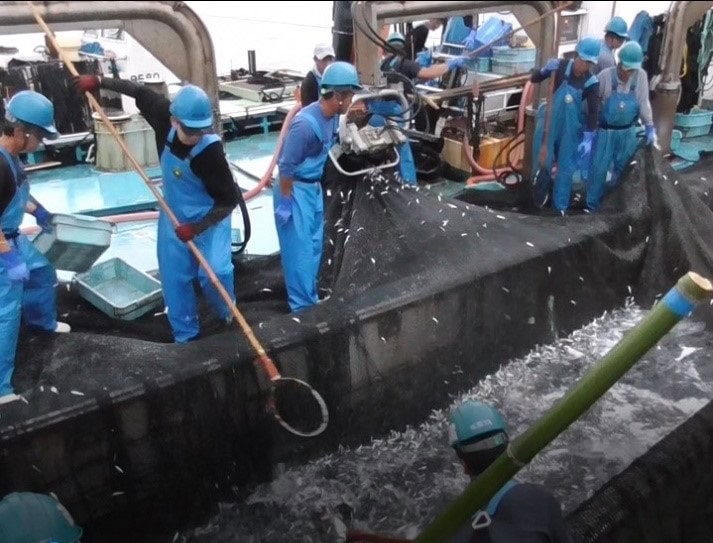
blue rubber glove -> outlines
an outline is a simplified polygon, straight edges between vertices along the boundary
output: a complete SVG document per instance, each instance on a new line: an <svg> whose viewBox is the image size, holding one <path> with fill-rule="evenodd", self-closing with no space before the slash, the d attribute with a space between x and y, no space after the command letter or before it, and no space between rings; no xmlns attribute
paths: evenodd
<svg viewBox="0 0 713 543"><path fill-rule="evenodd" d="M416 60L420 66L426 68L432 66L432 52L429 50L423 51L417 54Z"/></svg>
<svg viewBox="0 0 713 543"><path fill-rule="evenodd" d="M29 271L19 252L14 247L9 251L4 253L0 253L0 262L7 272L10 281L15 282L21 282L29 279Z"/></svg>
<svg viewBox="0 0 713 543"><path fill-rule="evenodd" d="M32 214L35 218L38 225L41 227L43 232L52 232L52 226L51 222L53 215L47 211L44 207L38 204L35 210Z"/></svg>
<svg viewBox="0 0 713 543"><path fill-rule="evenodd" d="M289 221L292 216L292 196L284 197L286 196L281 196L278 206L275 212L279 226L285 226Z"/></svg>
<svg viewBox="0 0 713 543"><path fill-rule="evenodd" d="M453 70L457 68L462 68L466 62L466 58L461 56L449 60L447 65L449 70Z"/></svg>
<svg viewBox="0 0 713 543"><path fill-rule="evenodd" d="M656 131L654 125L649 125L651 126L646 126L647 145L651 145L655 143L657 139Z"/></svg>
<svg viewBox="0 0 713 543"><path fill-rule="evenodd" d="M472 28L469 34L463 41L464 46L465 50L471 50L475 49L476 43L476 30Z"/></svg>
<svg viewBox="0 0 713 543"><path fill-rule="evenodd" d="M367 109L369 113L379 115L386 117L391 116L395 116L403 113L403 107L399 103L392 101L375 100L368 103Z"/></svg>
<svg viewBox="0 0 713 543"><path fill-rule="evenodd" d="M559 67L560 62L559 59L552 58L547 61L545 66L540 70L541 77L548 77L552 73L556 71Z"/></svg>
<svg viewBox="0 0 713 543"><path fill-rule="evenodd" d="M578 145L578 152L582 158L586 158L590 155L593 142L595 136L595 132L585 132L582 142Z"/></svg>

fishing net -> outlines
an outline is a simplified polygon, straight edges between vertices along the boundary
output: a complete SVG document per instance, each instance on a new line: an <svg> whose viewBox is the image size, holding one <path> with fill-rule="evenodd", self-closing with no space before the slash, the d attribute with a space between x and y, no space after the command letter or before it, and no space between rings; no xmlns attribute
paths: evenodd
<svg viewBox="0 0 713 543"><path fill-rule="evenodd" d="M71 76L62 62L38 62L10 61L7 71L0 69L0 90L3 96L10 96L22 90L32 89L44 95L53 103L55 111L55 125L61 134L73 134L88 131L93 128L90 122L90 112L88 104L85 98L76 92L72 85ZM75 66L80 74L102 74L98 61L94 60L74 62ZM4 106L0 103L0 109L4 118Z"/></svg>
<svg viewBox="0 0 713 543"><path fill-rule="evenodd" d="M713 522L713 471L709 468L713 453L713 402L711 402L633 463L623 472L608 482L591 498L569 515L568 520L573 535L578 542L672 542L701 543L709 541Z"/></svg>
<svg viewBox="0 0 713 543"><path fill-rule="evenodd" d="M241 487L278 462L299 462L342 444L355 444L381 432L426 420L432 409L447 406L453 395L472 386L501 363L577 329L633 294L643 306L652 303L689 269L713 277L713 217L709 182L703 170L677 174L653 149L641 149L624 174L621 187L605 199L600 212L562 217L476 205L444 197L429 189L402 187L392 170L353 178L340 174L329 162L325 174L325 237L319 284L322 303L296 316L288 313L279 257L236 261L236 289L239 306L284 375L305 380L324 396L331 423L322 437L306 440L287 435L266 411L266 378L253 367L254 351L234 325L226 330L203 304L201 308L202 339L185 346L172 345L165 314L150 314L129 323L108 318L79 297L74 288L60 289L59 314L74 327L71 335L45 335L22 331L14 384L29 402L15 402L0 413L0 436L5 454L0 457L0 495L21 488L43 492L55 491L80 523L111 513L143 514L167 509L188 522L200 502L219 499L213 482ZM709 308L700 308L696 315L708 316Z"/></svg>

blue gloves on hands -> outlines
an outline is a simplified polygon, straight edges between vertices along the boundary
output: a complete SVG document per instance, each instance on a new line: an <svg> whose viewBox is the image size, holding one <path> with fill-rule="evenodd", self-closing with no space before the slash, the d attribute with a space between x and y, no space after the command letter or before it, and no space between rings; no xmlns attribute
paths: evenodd
<svg viewBox="0 0 713 543"><path fill-rule="evenodd" d="M394 101L373 100L373 101L368 102L367 108L369 113L383 116L385 117L398 115L404 113L401 104Z"/></svg>
<svg viewBox="0 0 713 543"><path fill-rule="evenodd" d="M42 229L42 231L47 232L52 232L52 226L51 222L53 214L49 213L45 208L38 204L35 210L32 214L35 218L37 223Z"/></svg>
<svg viewBox="0 0 713 543"><path fill-rule="evenodd" d="M453 70L457 68L462 68L464 65L467 59L464 57L460 56L449 60L447 65L449 70Z"/></svg>
<svg viewBox="0 0 713 543"><path fill-rule="evenodd" d="M19 252L14 247L10 251L4 253L0 253L0 262L7 272L10 281L15 282L21 282L29 279L29 271Z"/></svg>
<svg viewBox="0 0 713 543"><path fill-rule="evenodd" d="M552 58L547 61L545 66L540 70L541 77L548 77L552 73L556 71L559 67L560 62L559 59Z"/></svg>
<svg viewBox="0 0 713 543"><path fill-rule="evenodd" d="M656 131L654 125L649 125L651 126L646 126L647 145L651 145L655 143L657 139Z"/></svg>
<svg viewBox="0 0 713 543"><path fill-rule="evenodd" d="M578 152L582 158L586 158L590 155L593 142L595 136L595 132L585 132L582 142L578 145Z"/></svg>
<svg viewBox="0 0 713 543"><path fill-rule="evenodd" d="M420 66L425 68L431 66L433 62L432 59L432 53L430 49L429 50L418 53L416 57L416 60Z"/></svg>
<svg viewBox="0 0 713 543"><path fill-rule="evenodd" d="M285 226L289 221L292 216L292 202L293 204L292 195L286 197L281 195L275 214L277 218L278 224L281 226Z"/></svg>
<svg viewBox="0 0 713 543"><path fill-rule="evenodd" d="M475 49L476 41L476 30L472 28L469 34L463 41L464 46L465 50L471 50Z"/></svg>

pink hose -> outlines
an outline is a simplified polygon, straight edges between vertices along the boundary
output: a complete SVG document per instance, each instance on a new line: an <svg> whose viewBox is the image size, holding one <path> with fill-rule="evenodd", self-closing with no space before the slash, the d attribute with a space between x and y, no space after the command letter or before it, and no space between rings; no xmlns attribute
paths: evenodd
<svg viewBox="0 0 713 543"><path fill-rule="evenodd" d="M158 220L159 211L148 211L146 212L129 213L102 217L97 217L97 219L113 223L121 223ZM21 228L20 232L25 235L39 233L41 227L34 225Z"/></svg>
<svg viewBox="0 0 713 543"><path fill-rule="evenodd" d="M261 178L258 185L246 192L244 196L246 202L261 192L271 181L274 169L277 164L280 153L289 127L294 117L301 109L301 103L299 100L288 113L283 123L274 153L270 164L264 175Z"/></svg>
<svg viewBox="0 0 713 543"><path fill-rule="evenodd" d="M289 127L294 117L301 109L301 105L298 94L296 93L297 102L289 112L284 121L271 162L267 170L260 180L257 186L251 189L244 194L244 200L247 201L260 193L271 180L273 171L276 165ZM158 220L159 215L159 211L148 211L144 212L130 213L100 217L98 219L118 224L121 223ZM41 229L37 226L29 226L20 229L21 233L26 235L38 233Z"/></svg>

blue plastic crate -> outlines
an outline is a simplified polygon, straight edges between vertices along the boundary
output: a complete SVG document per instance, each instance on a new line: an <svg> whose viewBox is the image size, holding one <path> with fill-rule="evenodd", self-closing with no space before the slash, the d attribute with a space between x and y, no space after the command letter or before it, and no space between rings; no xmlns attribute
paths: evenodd
<svg viewBox="0 0 713 543"><path fill-rule="evenodd" d="M508 46L503 47L493 47L493 58L502 61L531 62L536 62L536 48L512 48Z"/></svg>
<svg viewBox="0 0 713 543"><path fill-rule="evenodd" d="M87 272L75 276L78 292L81 296L108 316L123 320L133 320L162 305L163 300L161 283L147 274L131 266L120 258L113 258L95 266Z"/></svg>
<svg viewBox="0 0 713 543"><path fill-rule="evenodd" d="M489 72L491 71L491 58L489 57L482 57L478 58L478 63L477 67L478 71L482 73Z"/></svg>
<svg viewBox="0 0 713 543"><path fill-rule="evenodd" d="M710 126L713 122L713 111L706 110L695 108L693 108L690 113L686 114L682 113L678 113L675 115L674 126L677 128L687 128L698 127L707 125Z"/></svg>
<svg viewBox="0 0 713 543"><path fill-rule="evenodd" d="M704 136L709 134L711 130L711 122L705 125L683 128L684 127L679 128L684 138L690 138L695 137Z"/></svg>
<svg viewBox="0 0 713 543"><path fill-rule="evenodd" d="M90 216L76 215L55 214L52 218L52 231L43 231L34 238L33 244L49 261L57 269L76 272L86 272L110 246L112 234L114 227L113 223Z"/></svg>
<svg viewBox="0 0 713 543"><path fill-rule="evenodd" d="M496 74L505 75L509 75L522 74L526 73L535 67L535 61L513 61L499 60L493 57L492 62L492 72Z"/></svg>
<svg viewBox="0 0 713 543"><path fill-rule="evenodd" d="M482 73L486 73L491 71L491 57L480 57L478 58L470 59L466 61L465 66L468 70L477 72Z"/></svg>
<svg viewBox="0 0 713 543"><path fill-rule="evenodd" d="M670 147L672 151L673 151L677 150L681 142L683 135L681 131L676 129L672 131Z"/></svg>

